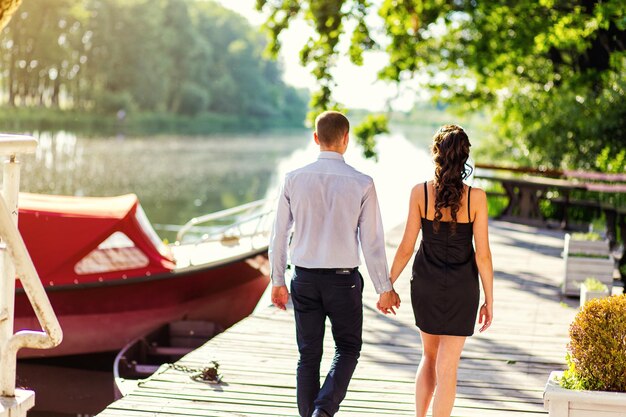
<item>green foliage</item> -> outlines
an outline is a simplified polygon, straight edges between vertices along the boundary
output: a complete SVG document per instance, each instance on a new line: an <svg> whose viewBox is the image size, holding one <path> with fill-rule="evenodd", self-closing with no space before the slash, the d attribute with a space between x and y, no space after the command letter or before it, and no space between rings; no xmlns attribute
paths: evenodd
<svg viewBox="0 0 626 417"><path fill-rule="evenodd" d="M366 18L371 8L371 3L367 0L325 0L305 1L285 0L279 1L257 0L257 10L269 10L269 16L264 26L265 30L270 34L270 42L267 48L271 54L276 55L280 49L279 35L288 27L290 20L298 16L304 18L315 30L315 35L310 38L300 51L300 60L303 66L311 66L313 74L319 82L319 89L312 94L309 106L311 110L306 118L311 124L319 113L326 110L342 111L342 106L332 98L332 90L336 85L331 71L340 53L339 44L340 38L346 27L353 25L348 54L351 61L357 65L363 65L362 53L377 46L370 33ZM375 156L375 134L380 133L370 121L369 124L355 130L358 143L363 147L363 155L368 158ZM386 124L382 116L376 116L377 124Z"/></svg>
<svg viewBox="0 0 626 417"><path fill-rule="evenodd" d="M129 111L136 109L137 105L134 103L133 98L130 92L126 91L113 92L109 91L102 91L94 93L93 98L95 104L95 108L98 112L108 114L114 114L120 110Z"/></svg>
<svg viewBox="0 0 626 417"><path fill-rule="evenodd" d="M586 258L603 259L607 259L611 256L609 255L592 254L582 253L569 253L568 256L574 258Z"/></svg>
<svg viewBox="0 0 626 417"><path fill-rule="evenodd" d="M591 300L585 304L575 318L570 327L570 340L566 359L569 367L565 372L560 382L564 388L590 390L626 392L626 313L626 295L614 296Z"/></svg>
<svg viewBox="0 0 626 417"><path fill-rule="evenodd" d="M306 97L282 82L279 64L262 56L268 41L242 17L210 1L200 2L181 0L88 0L81 2L70 0L25 0L14 18L0 35L0 74L9 105L19 107L60 108L113 114L120 110L157 114L199 115L203 113L220 114L233 114L238 117L269 118L301 127L307 110Z"/></svg>
<svg viewBox="0 0 626 417"><path fill-rule="evenodd" d="M587 289L587 290L592 291L607 291L608 287L597 279L598 278L592 277L587 277L583 283Z"/></svg>
<svg viewBox="0 0 626 417"><path fill-rule="evenodd" d="M282 119L253 117L241 115L207 112L198 113L192 116L180 114L157 112L148 112L136 110L127 113L124 120L118 120L115 114L99 112L87 112L80 110L41 109L0 107L0 125L3 131L9 133L20 133L36 131L55 131L64 130L73 132L82 136L114 136L120 133L133 136L154 135L167 133L193 135L202 135L229 132L257 132L261 130L276 129L294 129L293 121Z"/></svg>
<svg viewBox="0 0 626 417"><path fill-rule="evenodd" d="M596 159L606 148L609 156L622 152L626 127L626 6L623 0L524 0L513 2L506 0L475 1L465 0L450 2L438 0L383 0L376 5L383 20L385 38L377 43L386 47L390 63L378 74L381 79L408 82L429 76L423 87L429 88L436 101L462 104L466 111L485 110L494 121L492 143L485 146L492 158L512 160L527 165L558 167L601 168ZM317 32L302 48L302 64L311 66L321 88L312 101L314 108L334 105L332 98L333 79L331 70L339 53L348 53L352 61L359 64L365 51L379 47L370 35L370 21L364 18L366 12L374 7L364 0L309 0L296 2L292 0L257 0L257 7L271 14L266 25L272 37L271 46L274 52L279 48L278 37L296 15L305 18ZM348 27L355 27L345 52L341 50L340 34Z"/></svg>
<svg viewBox="0 0 626 417"><path fill-rule="evenodd" d="M603 240L603 238L600 234L596 232L591 232L583 233L577 232L579 233L574 233L570 236L573 240L594 241L599 241Z"/></svg>
<svg viewBox="0 0 626 417"><path fill-rule="evenodd" d="M610 147L605 147L597 158L596 161L596 168L603 172L616 173L621 173L626 172L626 149L622 149L619 153L613 155Z"/></svg>
<svg viewBox="0 0 626 417"><path fill-rule="evenodd" d="M198 85L186 81L181 88L178 106L178 112L182 114L191 115L197 114L208 107L208 103L210 102L210 97L209 92Z"/></svg>
<svg viewBox="0 0 626 417"><path fill-rule="evenodd" d="M374 137L379 134L389 132L387 118L383 115L368 115L362 123L354 128L354 134L358 139L363 148L364 157L369 158L376 157L375 149L376 143Z"/></svg>

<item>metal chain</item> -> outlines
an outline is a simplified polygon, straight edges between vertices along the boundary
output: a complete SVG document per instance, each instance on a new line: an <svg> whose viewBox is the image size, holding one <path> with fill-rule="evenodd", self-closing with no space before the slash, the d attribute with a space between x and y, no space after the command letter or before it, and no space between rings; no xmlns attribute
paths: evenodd
<svg viewBox="0 0 626 417"><path fill-rule="evenodd" d="M185 373L190 374L190 379L197 381L202 381L212 383L220 383L222 376L218 372L219 367L219 363L215 361L211 361L211 365L203 368L193 368L188 366L176 364L167 364L169 368Z"/></svg>

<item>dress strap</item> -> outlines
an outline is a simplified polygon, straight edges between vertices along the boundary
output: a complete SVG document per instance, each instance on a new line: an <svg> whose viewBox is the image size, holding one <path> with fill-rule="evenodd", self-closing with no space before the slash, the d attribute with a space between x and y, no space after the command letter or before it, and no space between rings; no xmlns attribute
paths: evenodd
<svg viewBox="0 0 626 417"><path fill-rule="evenodd" d="M427 181L424 182L425 201L425 211L424 218L427 218L428 206L428 192Z"/></svg>
<svg viewBox="0 0 626 417"><path fill-rule="evenodd" d="M471 224L472 220L471 218L470 203L470 195L472 187L470 186L469 185L468 194L468 199L467 203L468 211L468 220Z"/></svg>

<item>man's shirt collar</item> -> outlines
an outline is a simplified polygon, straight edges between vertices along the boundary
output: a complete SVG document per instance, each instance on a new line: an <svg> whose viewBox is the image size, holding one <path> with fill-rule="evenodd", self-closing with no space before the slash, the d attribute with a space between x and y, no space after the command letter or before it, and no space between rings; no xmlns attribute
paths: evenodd
<svg viewBox="0 0 626 417"><path fill-rule="evenodd" d="M344 161L343 155L337 152L331 151L321 151L319 155L318 159L328 159L339 160Z"/></svg>

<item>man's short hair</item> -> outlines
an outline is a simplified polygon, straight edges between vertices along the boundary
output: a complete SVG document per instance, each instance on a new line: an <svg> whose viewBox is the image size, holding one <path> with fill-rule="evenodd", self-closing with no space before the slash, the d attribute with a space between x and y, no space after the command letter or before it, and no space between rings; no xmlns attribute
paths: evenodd
<svg viewBox="0 0 626 417"><path fill-rule="evenodd" d="M335 111L326 111L317 116L315 123L315 129L320 143L326 146L332 146L338 144L343 137L349 130L350 125L348 120L342 113Z"/></svg>

